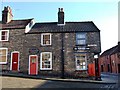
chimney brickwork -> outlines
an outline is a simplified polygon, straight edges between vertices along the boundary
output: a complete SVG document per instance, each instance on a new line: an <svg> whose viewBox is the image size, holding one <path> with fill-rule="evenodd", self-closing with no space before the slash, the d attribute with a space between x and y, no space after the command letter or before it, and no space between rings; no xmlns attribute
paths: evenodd
<svg viewBox="0 0 120 90"><path fill-rule="evenodd" d="M58 24L64 24L64 13L63 8L59 8L58 11Z"/></svg>
<svg viewBox="0 0 120 90"><path fill-rule="evenodd" d="M13 19L12 10L9 6L3 8L5 9L2 11L2 21L4 24L8 23Z"/></svg>

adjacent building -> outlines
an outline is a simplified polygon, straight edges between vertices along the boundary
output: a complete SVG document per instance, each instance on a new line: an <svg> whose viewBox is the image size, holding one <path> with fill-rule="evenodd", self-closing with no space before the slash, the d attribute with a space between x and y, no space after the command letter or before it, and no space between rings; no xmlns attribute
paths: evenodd
<svg viewBox="0 0 120 90"><path fill-rule="evenodd" d="M119 52L120 54L120 49L119 48L120 44L117 45L103 52L100 56L99 61L101 68L101 72L115 73L120 73L120 57Z"/></svg>
<svg viewBox="0 0 120 90"><path fill-rule="evenodd" d="M76 22L65 22L64 19L65 15L63 9L64 8L59 8L58 11L58 22L52 22L38 23L40 22L35 23L34 19L18 20L12 20L12 13L10 7L5 7L3 11L2 12L2 20L1 25L2 27L0 33L1 35L0 40L2 44L0 48L0 65L2 65L2 70L9 70L24 73L31 75L50 75L54 76L71 77L77 77L75 78L82 77L87 77L89 76L88 69L88 65L92 63L94 63L94 56L100 54L101 50L100 31L97 27L92 21Z"/></svg>

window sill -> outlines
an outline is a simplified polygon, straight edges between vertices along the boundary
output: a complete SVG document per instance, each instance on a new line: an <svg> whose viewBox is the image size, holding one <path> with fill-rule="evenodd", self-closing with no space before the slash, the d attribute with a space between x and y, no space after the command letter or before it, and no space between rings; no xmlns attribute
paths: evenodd
<svg viewBox="0 0 120 90"><path fill-rule="evenodd" d="M42 47L51 47L53 45L39 45Z"/></svg>
<svg viewBox="0 0 120 90"><path fill-rule="evenodd" d="M80 45L76 44L75 46L86 46L86 44L78 44Z"/></svg>
<svg viewBox="0 0 120 90"><path fill-rule="evenodd" d="M6 65L8 63L6 62L0 62L0 65Z"/></svg>
<svg viewBox="0 0 120 90"><path fill-rule="evenodd" d="M49 71L53 69L46 69L40 68L41 71Z"/></svg>
<svg viewBox="0 0 120 90"><path fill-rule="evenodd" d="M75 70L75 72L78 72L87 71L87 69L83 69L79 70Z"/></svg>
<svg viewBox="0 0 120 90"><path fill-rule="evenodd" d="M9 40L0 40L0 42L9 42Z"/></svg>

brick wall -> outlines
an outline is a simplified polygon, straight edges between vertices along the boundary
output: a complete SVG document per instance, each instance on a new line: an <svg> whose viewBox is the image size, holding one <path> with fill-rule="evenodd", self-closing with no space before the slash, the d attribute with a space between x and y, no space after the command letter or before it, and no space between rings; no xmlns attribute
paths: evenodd
<svg viewBox="0 0 120 90"><path fill-rule="evenodd" d="M114 73L118 73L118 64L120 64L119 60L120 60L117 55L117 53L114 54L105 56L99 58L99 64L102 65L103 65L103 72L109 72ZM110 71L108 71L108 63L110 66Z"/></svg>

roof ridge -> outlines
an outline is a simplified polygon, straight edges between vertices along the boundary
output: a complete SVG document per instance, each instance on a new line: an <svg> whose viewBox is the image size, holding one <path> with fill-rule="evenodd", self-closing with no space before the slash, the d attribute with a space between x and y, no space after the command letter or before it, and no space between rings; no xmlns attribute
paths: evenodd
<svg viewBox="0 0 120 90"><path fill-rule="evenodd" d="M53 23L58 23L56 22L36 22L36 24L45 24L48 23L46 24Z"/></svg>
<svg viewBox="0 0 120 90"><path fill-rule="evenodd" d="M105 54L109 52L110 55L112 55L117 48L119 46L117 45L114 46L104 51L101 55L101 57L106 55L103 54L109 55L107 54Z"/></svg>
<svg viewBox="0 0 120 90"><path fill-rule="evenodd" d="M92 22L94 21L67 21L67 23L85 23Z"/></svg>
<svg viewBox="0 0 120 90"><path fill-rule="evenodd" d="M35 18L30 18L28 19L15 19L10 21L15 21L26 20L31 20Z"/></svg>
<svg viewBox="0 0 120 90"><path fill-rule="evenodd" d="M68 22L64 22L67 23L93 23L93 21L66 21ZM56 23L58 22L36 22L36 24L47 24Z"/></svg>

